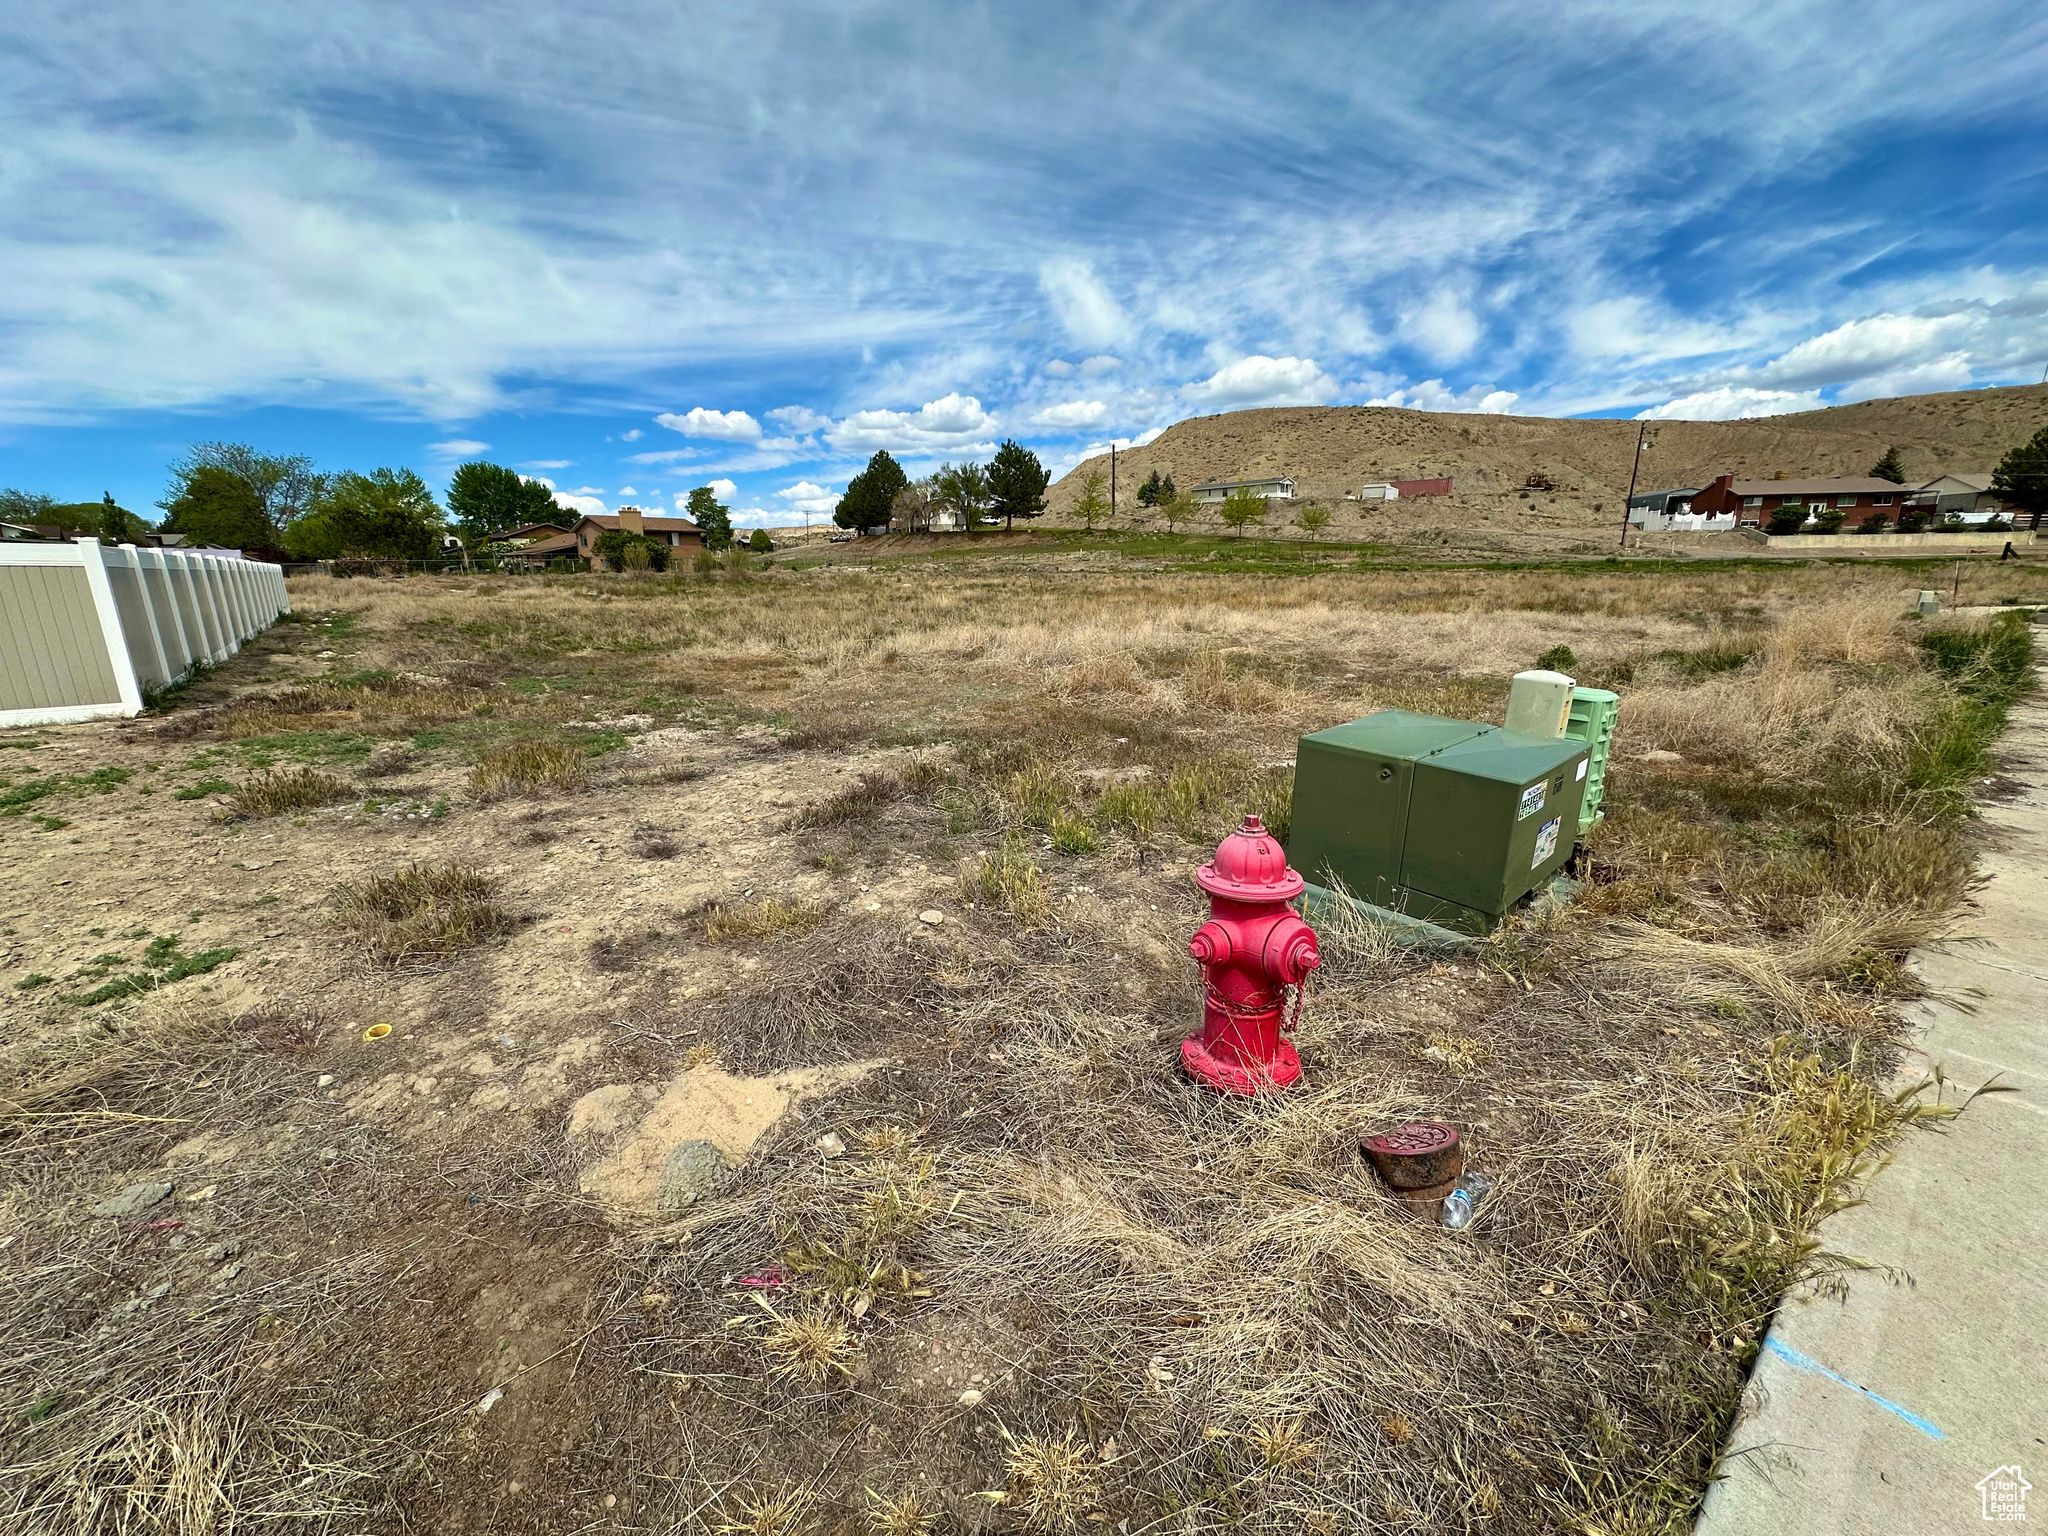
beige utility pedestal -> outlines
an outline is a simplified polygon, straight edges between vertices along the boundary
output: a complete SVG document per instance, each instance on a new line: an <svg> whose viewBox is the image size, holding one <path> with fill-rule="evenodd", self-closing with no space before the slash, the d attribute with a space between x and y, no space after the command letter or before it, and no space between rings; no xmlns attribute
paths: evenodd
<svg viewBox="0 0 2048 1536"><path fill-rule="evenodd" d="M1507 730L1537 737L1556 738L1565 735L1576 684L1572 677L1554 671L1532 670L1515 674L1512 679L1505 723Z"/></svg>

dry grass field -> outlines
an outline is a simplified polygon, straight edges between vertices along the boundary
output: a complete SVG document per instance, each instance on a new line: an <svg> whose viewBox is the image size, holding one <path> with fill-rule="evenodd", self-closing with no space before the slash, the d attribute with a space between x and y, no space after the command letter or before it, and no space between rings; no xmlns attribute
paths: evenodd
<svg viewBox="0 0 2048 1536"><path fill-rule="evenodd" d="M1992 792L2003 706L2031 680L2025 618L1908 618L1914 575L1864 567L1148 573L971 557L678 576L295 580L293 618L141 720L0 736L0 1522L30 1533L329 1533L1658 1532L1685 1530L1764 1325L1787 1285L1842 1265L1813 1235L1900 1133L1953 1110L1938 1090L1887 1094L1911 946L1967 927L1971 796ZM1198 1020L1193 869L1248 808L1286 827L1296 736L1389 705L1498 721L1509 675L1555 647L1623 698L1617 763L1578 899L1463 953L1400 950L1365 923L1332 927L1301 1017L1302 1086L1270 1100L1219 1102L1178 1076L1176 1045ZM1405 1214L1360 1166L1357 1136L1418 1115L1455 1120L1499 1190L1472 1231L1450 1235ZM2048 605L2040 574L1972 567L1977 595Z"/></svg>

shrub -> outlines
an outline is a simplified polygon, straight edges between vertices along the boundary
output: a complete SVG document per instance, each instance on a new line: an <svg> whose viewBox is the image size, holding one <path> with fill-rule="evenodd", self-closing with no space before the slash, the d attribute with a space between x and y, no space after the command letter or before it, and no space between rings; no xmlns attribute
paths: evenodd
<svg viewBox="0 0 2048 1536"><path fill-rule="evenodd" d="M515 925L513 916L495 902L496 880L471 866L417 862L400 871L339 888L335 924L360 941L373 958L392 965L414 958L447 954L510 932Z"/></svg>
<svg viewBox="0 0 2048 1536"><path fill-rule="evenodd" d="M481 801L551 789L567 790L583 787L588 777L587 757L581 748L567 742L543 741L524 742L484 754L469 775L469 794Z"/></svg>
<svg viewBox="0 0 2048 1536"><path fill-rule="evenodd" d="M1846 520L1846 512L1839 507L1821 506L1814 514L1815 533L1832 536L1839 534Z"/></svg>
<svg viewBox="0 0 2048 1536"><path fill-rule="evenodd" d="M1856 530L1860 534L1879 534L1887 531L1890 524L1890 515L1882 511L1876 511L1860 523Z"/></svg>
<svg viewBox="0 0 2048 1536"><path fill-rule="evenodd" d="M1909 507L1901 510L1897 522L1897 531L1901 533L1920 533L1927 528L1929 517L1926 509Z"/></svg>
<svg viewBox="0 0 2048 1536"><path fill-rule="evenodd" d="M1093 828L1084 820L1075 815L1062 814L1055 817L1049 829L1051 845L1054 851L1069 856L1082 856L1099 852L1100 845Z"/></svg>
<svg viewBox="0 0 2048 1536"><path fill-rule="evenodd" d="M598 535L591 545L594 553L615 569L665 571L669 560L668 546L643 534L636 534L623 529L610 529Z"/></svg>
<svg viewBox="0 0 2048 1536"><path fill-rule="evenodd" d="M969 900L986 903L1012 914L1028 927L1040 927L1050 920L1050 901L1041 872L1027 854L1020 838L1007 836L999 849L982 854L972 867L963 872L961 882L963 895Z"/></svg>
<svg viewBox="0 0 2048 1536"><path fill-rule="evenodd" d="M1792 502L1782 505L1770 514L1767 532L1774 535L1796 535L1806 523L1807 510L1803 503Z"/></svg>
<svg viewBox="0 0 2048 1536"><path fill-rule="evenodd" d="M748 541L748 548L752 551L758 553L771 552L774 546L771 538L765 529L756 528L750 535Z"/></svg>
<svg viewBox="0 0 2048 1536"><path fill-rule="evenodd" d="M704 931L706 941L716 943L731 940L754 940L772 938L780 935L808 933L817 927L820 917L815 908L770 897L756 902L730 905L715 903L706 912Z"/></svg>
<svg viewBox="0 0 2048 1536"><path fill-rule="evenodd" d="M246 782L230 797L230 807L235 817L261 819L327 805L352 796L353 789L346 781L314 769L303 768L284 772L268 772Z"/></svg>
<svg viewBox="0 0 2048 1536"><path fill-rule="evenodd" d="M1569 645L1559 644L1551 647L1542 653L1536 660L1536 667L1541 670L1549 670L1561 672L1569 672L1577 666L1577 659L1573 650Z"/></svg>

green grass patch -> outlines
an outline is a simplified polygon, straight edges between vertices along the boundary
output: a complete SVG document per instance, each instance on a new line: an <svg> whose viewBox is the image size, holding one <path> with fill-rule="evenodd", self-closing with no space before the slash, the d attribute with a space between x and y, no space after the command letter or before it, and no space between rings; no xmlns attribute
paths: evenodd
<svg viewBox="0 0 2048 1536"><path fill-rule="evenodd" d="M230 781L218 778L205 778L177 791L174 795L174 799L188 801L231 792L234 787Z"/></svg>
<svg viewBox="0 0 2048 1536"><path fill-rule="evenodd" d="M133 968L66 1000L84 1007L152 991L190 977L207 974L240 954L235 947L216 947L193 954L183 952L178 934L153 938ZM105 953L82 965L70 979L75 982L100 980L129 961L120 953Z"/></svg>
<svg viewBox="0 0 2048 1536"><path fill-rule="evenodd" d="M118 767L104 767L83 775L53 775L29 779L0 791L0 815L24 815L29 806L53 795L84 793L108 794L133 777L134 770Z"/></svg>

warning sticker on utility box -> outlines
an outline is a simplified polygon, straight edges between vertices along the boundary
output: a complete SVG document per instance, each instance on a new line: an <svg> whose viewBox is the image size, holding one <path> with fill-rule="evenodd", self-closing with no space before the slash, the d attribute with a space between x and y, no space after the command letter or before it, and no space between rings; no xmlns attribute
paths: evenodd
<svg viewBox="0 0 2048 1536"><path fill-rule="evenodd" d="M1539 867L1554 854L1557 845L1562 816L1553 818L1541 827L1537 835L1531 869Z"/></svg>
<svg viewBox="0 0 2048 1536"><path fill-rule="evenodd" d="M1539 782L1525 789L1522 793L1517 817L1518 821L1536 813L1541 810L1545 801L1546 784Z"/></svg>

